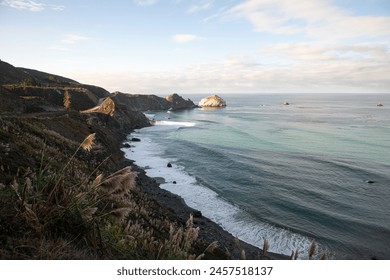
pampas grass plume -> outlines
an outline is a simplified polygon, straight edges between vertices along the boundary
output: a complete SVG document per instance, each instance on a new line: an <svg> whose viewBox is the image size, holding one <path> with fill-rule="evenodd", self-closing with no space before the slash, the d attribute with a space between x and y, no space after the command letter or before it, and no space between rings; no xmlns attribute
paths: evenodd
<svg viewBox="0 0 390 280"><path fill-rule="evenodd" d="M210 244L208 246L205 251L211 253L215 252L214 251L218 246L218 241L215 241Z"/></svg>
<svg viewBox="0 0 390 280"><path fill-rule="evenodd" d="M242 260L246 260L246 255L245 250L241 250L240 259Z"/></svg>
<svg viewBox="0 0 390 280"><path fill-rule="evenodd" d="M263 250L263 255L266 256L268 251L269 246L268 241L267 239L264 239Z"/></svg>
<svg viewBox="0 0 390 280"><path fill-rule="evenodd" d="M94 180L92 184L92 188L96 188L97 186L101 184L103 176L102 174L99 174Z"/></svg>
<svg viewBox="0 0 390 280"><path fill-rule="evenodd" d="M296 260L298 259L298 253L299 255L298 250L299 249L296 249L294 255L293 259Z"/></svg>
<svg viewBox="0 0 390 280"><path fill-rule="evenodd" d="M316 249L316 244L315 240L313 240L309 248L308 253L310 259L314 254Z"/></svg>
<svg viewBox="0 0 390 280"><path fill-rule="evenodd" d="M84 140L81 145L81 146L84 150L89 151L92 149L93 142L95 139L95 133L91 133L93 134L88 135Z"/></svg>
<svg viewBox="0 0 390 280"><path fill-rule="evenodd" d="M322 255L321 254L320 260L327 260L328 259L328 255L326 250Z"/></svg>

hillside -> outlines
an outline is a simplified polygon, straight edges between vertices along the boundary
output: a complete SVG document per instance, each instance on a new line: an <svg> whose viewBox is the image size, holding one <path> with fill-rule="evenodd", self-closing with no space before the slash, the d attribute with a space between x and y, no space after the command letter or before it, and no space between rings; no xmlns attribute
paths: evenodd
<svg viewBox="0 0 390 280"><path fill-rule="evenodd" d="M244 249L248 259L286 258L275 254L264 255L262 251L243 242L238 246L234 237L206 218L200 212L186 206L182 199L160 188L155 180L146 176L145 172L123 157L123 153L120 149L131 130L149 126L149 121L140 110L159 110L168 107L174 109L193 108L192 102L175 95L165 98L110 93L100 87L85 85L69 79L38 71L15 67L0 61L1 77L0 96L0 259L191 259L195 258L212 259L239 258Z"/></svg>

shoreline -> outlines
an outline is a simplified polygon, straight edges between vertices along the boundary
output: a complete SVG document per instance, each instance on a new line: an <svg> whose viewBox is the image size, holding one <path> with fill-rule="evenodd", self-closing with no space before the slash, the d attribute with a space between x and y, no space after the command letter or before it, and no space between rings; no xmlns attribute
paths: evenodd
<svg viewBox="0 0 390 280"><path fill-rule="evenodd" d="M190 207L185 203L184 199L179 196L164 189L160 188L160 184L157 182L157 178L152 178L146 175L145 170L135 164L133 160L126 158L123 152L123 167L127 166L131 166L133 170L139 172L137 179L137 186L142 193L146 194L148 198L153 200L162 207L167 210L172 219L184 226L191 213L193 215L194 227L200 227L199 239L207 244L217 241L219 245L215 255L225 260L227 256L226 252L231 253L231 259L241 259L241 250L245 251L246 260L287 260L291 258L289 256L277 253L269 252L264 256L262 249L236 238L232 234L225 230L219 225L202 215L200 211Z"/></svg>

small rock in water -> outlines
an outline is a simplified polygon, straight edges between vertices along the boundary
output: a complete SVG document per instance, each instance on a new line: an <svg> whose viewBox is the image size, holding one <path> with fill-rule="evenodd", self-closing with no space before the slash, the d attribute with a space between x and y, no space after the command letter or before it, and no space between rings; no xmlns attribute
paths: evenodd
<svg viewBox="0 0 390 280"><path fill-rule="evenodd" d="M133 137L131 140L131 141L136 142L140 142L141 140L141 139Z"/></svg>
<svg viewBox="0 0 390 280"><path fill-rule="evenodd" d="M170 164L169 162L167 165L168 168L171 168L172 166L171 162Z"/></svg>
<svg viewBox="0 0 390 280"><path fill-rule="evenodd" d="M125 148L130 148L131 147L130 144L126 143L122 146Z"/></svg>
<svg viewBox="0 0 390 280"><path fill-rule="evenodd" d="M177 184L177 182L175 181L171 182L174 184Z"/></svg>
<svg viewBox="0 0 390 280"><path fill-rule="evenodd" d="M371 184L375 183L375 181L369 180L367 180L366 183Z"/></svg>

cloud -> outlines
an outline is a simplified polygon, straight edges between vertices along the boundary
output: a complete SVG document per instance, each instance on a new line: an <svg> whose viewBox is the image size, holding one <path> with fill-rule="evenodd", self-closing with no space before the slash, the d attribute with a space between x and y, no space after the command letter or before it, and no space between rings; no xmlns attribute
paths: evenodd
<svg viewBox="0 0 390 280"><path fill-rule="evenodd" d="M25 9L36 12L39 11L43 10L45 6L45 4L32 1L18 0L7 0L0 3L4 6L5 6L21 10Z"/></svg>
<svg viewBox="0 0 390 280"><path fill-rule="evenodd" d="M199 3L191 6L187 11L187 12L192 14L194 13L198 13L198 12L210 9L213 5L214 0L201 0L203 1L199 1Z"/></svg>
<svg viewBox="0 0 390 280"><path fill-rule="evenodd" d="M328 40L335 40L356 38L361 37L390 36L390 16L358 16L354 15L349 11L333 5L332 2L325 0L302 0L296 1L274 0L248 0L233 7L223 14L223 18L238 19L244 19L250 22L253 26L255 31L286 35L301 34L313 39Z"/></svg>
<svg viewBox="0 0 390 280"><path fill-rule="evenodd" d="M58 11L62 11L65 7L61 5L51 5L43 3L31 1L29 0L5 0L1 2L1 5L4 6L21 10L28 10L33 12L37 12L41 11L45 9L49 9Z"/></svg>
<svg viewBox="0 0 390 280"><path fill-rule="evenodd" d="M133 1L137 4L135 5L142 6L150 6L155 4L158 0L135 0Z"/></svg>
<svg viewBox="0 0 390 280"><path fill-rule="evenodd" d="M193 34L177 34L173 36L173 41L176 43L186 43L197 40L201 39L202 38L198 36Z"/></svg>
<svg viewBox="0 0 390 280"><path fill-rule="evenodd" d="M80 41L85 41L90 39L90 38L85 36L74 34L68 34L62 37L64 38L61 39L61 43L68 44L73 44Z"/></svg>
<svg viewBox="0 0 390 280"><path fill-rule="evenodd" d="M376 43L364 43L352 45L344 44L323 44L307 42L302 42L300 43L281 43L262 46L259 50L260 55L270 61L276 58L280 58L285 64L302 63L313 65L324 64L324 63L340 65L353 62L361 64L376 62L380 61L385 62L385 61L390 62L390 54L387 45Z"/></svg>
<svg viewBox="0 0 390 280"><path fill-rule="evenodd" d="M390 54L386 44L363 44L351 45L339 44L322 46L316 43L289 43L287 44L272 44L262 47L256 55L233 55L221 60L192 64L174 71L139 72L131 71L124 73L118 73L114 71L103 73L83 73L83 77L73 74L69 76L81 81L100 85L111 91L119 90L124 92L169 94L173 92L186 93L207 93L211 92L232 93L320 93L328 92L357 93L389 93L390 83L388 76L390 72ZM279 64L278 57L283 57Z"/></svg>
<svg viewBox="0 0 390 280"><path fill-rule="evenodd" d="M65 52L70 50L73 48L70 46L74 45L79 42L90 40L91 38L82 35L74 34L65 34L60 41L54 44L47 47L48 50Z"/></svg>

